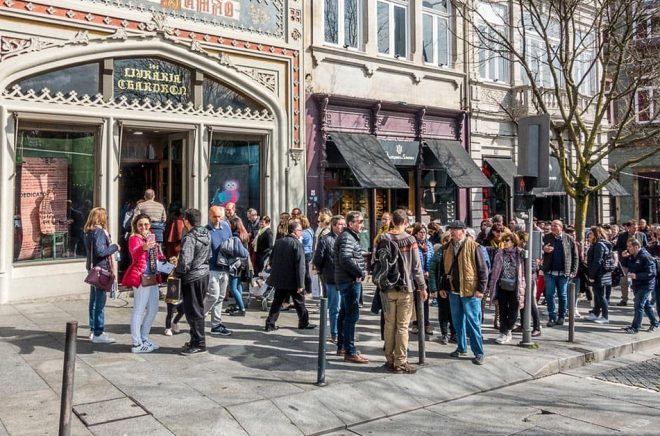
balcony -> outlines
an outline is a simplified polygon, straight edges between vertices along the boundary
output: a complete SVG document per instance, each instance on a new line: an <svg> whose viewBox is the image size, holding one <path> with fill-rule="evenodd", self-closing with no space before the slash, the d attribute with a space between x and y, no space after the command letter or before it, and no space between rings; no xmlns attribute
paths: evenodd
<svg viewBox="0 0 660 436"><path fill-rule="evenodd" d="M511 88L511 103L513 111L517 117L521 117L529 115L533 115L537 113L534 103L534 97L530 85L516 86ZM553 119L562 120L559 102L555 95L554 89L543 89L542 100L548 112ZM581 95L578 99L578 106L582 111L590 105L590 99ZM562 91L561 100L567 99L566 93ZM589 121L589 112L585 121Z"/></svg>

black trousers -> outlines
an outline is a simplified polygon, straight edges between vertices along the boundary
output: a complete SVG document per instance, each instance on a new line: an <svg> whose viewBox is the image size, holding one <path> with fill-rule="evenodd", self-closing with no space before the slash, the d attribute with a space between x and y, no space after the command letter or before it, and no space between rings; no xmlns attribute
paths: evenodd
<svg viewBox="0 0 660 436"><path fill-rule="evenodd" d="M429 298L427 298L423 303L424 323L425 327L428 327L430 324L429 308L430 304L429 302ZM412 321L412 325L417 326L418 324L417 320ZM415 308L416 310L416 305Z"/></svg>
<svg viewBox="0 0 660 436"><path fill-rule="evenodd" d="M443 298L438 295L437 301L438 303L438 317L442 336L448 335L448 327L451 334L453 336L455 335L455 331L452 320L451 315L450 301L447 295L447 298Z"/></svg>
<svg viewBox="0 0 660 436"><path fill-rule="evenodd" d="M532 298L531 314L532 316L532 329L535 330L541 330L540 321L540 317L538 307L535 298ZM521 324L522 322L524 312L524 308L520 310L520 314Z"/></svg>
<svg viewBox="0 0 660 436"><path fill-rule="evenodd" d="M292 298L298 317L298 328L306 327L309 323L309 315L305 305L305 299L304 294L299 294L297 290L276 288L274 298L266 322L267 325L275 325L279 316L282 303L288 298Z"/></svg>
<svg viewBox="0 0 660 436"><path fill-rule="evenodd" d="M500 326L500 333L507 333L513 329L518 315L518 295L516 291L505 291L500 289L497 294L497 298L499 302Z"/></svg>
<svg viewBox="0 0 660 436"><path fill-rule="evenodd" d="M184 311L186 319L190 326L190 347L206 347L205 339L204 310L204 298L208 287L209 275L182 285L182 292Z"/></svg>
<svg viewBox="0 0 660 436"><path fill-rule="evenodd" d="M183 303L178 304L174 304L168 303L167 306L167 313L166 317L165 324L166 329L170 329L172 327L172 323L177 324L184 315ZM175 309L177 313L175 317L174 315ZM173 316L174 316L174 320L172 321Z"/></svg>

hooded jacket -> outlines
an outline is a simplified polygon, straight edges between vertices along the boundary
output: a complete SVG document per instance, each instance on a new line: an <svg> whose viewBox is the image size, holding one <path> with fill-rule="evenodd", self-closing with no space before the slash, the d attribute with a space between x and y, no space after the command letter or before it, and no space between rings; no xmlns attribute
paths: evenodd
<svg viewBox="0 0 660 436"><path fill-rule="evenodd" d="M175 272L175 276L181 278L183 284L189 283L209 275L209 260L211 256L211 249L209 231L204 227L200 226L196 226L183 236L177 265Z"/></svg>
<svg viewBox="0 0 660 436"><path fill-rule="evenodd" d="M598 240L589 247L587 254L588 278L594 282L597 286L605 286L612 285L612 272L606 272L604 269L604 261L606 256L614 249L611 243L605 240Z"/></svg>

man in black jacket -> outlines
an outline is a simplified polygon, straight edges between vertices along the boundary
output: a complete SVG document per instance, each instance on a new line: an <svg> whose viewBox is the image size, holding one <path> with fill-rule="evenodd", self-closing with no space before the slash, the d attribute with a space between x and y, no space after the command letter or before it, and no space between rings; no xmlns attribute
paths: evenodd
<svg viewBox="0 0 660 436"><path fill-rule="evenodd" d="M553 220L550 227L552 232L543 237L543 268L545 284L545 291L549 320L546 326L563 325L568 303L568 283L576 276L578 267L578 253L575 240L563 231L563 223L558 220ZM558 296L560 310L556 310L554 296Z"/></svg>
<svg viewBox="0 0 660 436"><path fill-rule="evenodd" d="M366 275L366 266L359 236L363 226L364 218L360 212L352 211L346 217L347 226L337 238L335 245L334 259L335 269L335 280L337 288L341 296L341 307L338 322L338 338L337 342L338 348L337 354L344 357L344 361L353 363L366 364L368 360L359 354L354 346L355 327L359 317L359 300L362 281Z"/></svg>
<svg viewBox="0 0 660 436"><path fill-rule="evenodd" d="M298 329L312 329L317 326L309 323L308 311L305 306L304 288L305 262L304 248L300 239L302 235L302 227L299 221L291 221L288 226L288 235L276 241L271 253L271 274L267 282L275 288L275 294L265 326L265 331L277 330L276 323L282 303L290 296L293 300L298 317Z"/></svg>
<svg viewBox="0 0 660 436"><path fill-rule="evenodd" d="M337 238L343 231L346 226L346 222L343 216L339 215L334 215L331 220L331 232L320 238L318 245L313 257L312 262L315 267L322 275L328 300L329 317L332 342L336 344L338 333L338 318L340 307L340 295L337 289L335 279L334 248Z"/></svg>
<svg viewBox="0 0 660 436"><path fill-rule="evenodd" d="M619 255L619 259L623 259L623 254L627 249L627 244L630 239L635 239L640 242L640 246L643 248L648 248L648 240L646 234L639 231L639 227L636 220L632 220L625 223L626 231L620 233L617 239L616 245L615 247ZM627 277L628 270L624 263L623 268L624 275L621 280L621 292L622 296L618 306L626 306L627 304L629 293L629 281Z"/></svg>
<svg viewBox="0 0 660 436"><path fill-rule="evenodd" d="M649 332L653 332L658 325L658 321L653 307L651 304L652 294L655 288L657 274L655 261L645 248L643 248L639 240L632 238L627 243L627 250L623 252L622 257L623 264L628 268L627 277L630 281L634 296L634 317L631 325L623 329L628 333L634 334L638 332L641 327L644 313L646 313L650 321Z"/></svg>

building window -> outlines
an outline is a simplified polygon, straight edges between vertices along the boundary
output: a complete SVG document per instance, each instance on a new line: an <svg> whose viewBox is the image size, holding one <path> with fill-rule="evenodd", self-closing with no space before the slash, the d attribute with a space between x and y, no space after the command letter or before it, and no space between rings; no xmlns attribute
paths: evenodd
<svg viewBox="0 0 660 436"><path fill-rule="evenodd" d="M636 105L635 109L636 113L636 121L639 123L647 123L651 122L655 123L660 122L660 89L656 87L644 87L638 89L636 92L636 97L635 101Z"/></svg>
<svg viewBox="0 0 660 436"><path fill-rule="evenodd" d="M423 54L425 63L435 65L446 66L450 64L450 43L449 30L448 0L437 0L435 1L424 1L423 22Z"/></svg>
<svg viewBox="0 0 660 436"><path fill-rule="evenodd" d="M85 250L83 236L85 222L94 202L95 170L95 153L98 133L95 127L62 126L54 127L36 125L19 128L17 139L14 234L14 261L49 261L85 257Z"/></svg>
<svg viewBox="0 0 660 436"><path fill-rule="evenodd" d="M595 94L598 86L597 81L597 72L596 41L593 33L586 33L578 32L578 41L573 69L573 79L577 86L580 94L589 96Z"/></svg>
<svg viewBox="0 0 660 436"><path fill-rule="evenodd" d="M640 39L655 38L660 36L660 10L656 9L653 9L651 4L642 6L644 10L640 12L635 22L634 33L634 39Z"/></svg>
<svg viewBox="0 0 660 436"><path fill-rule="evenodd" d="M478 33L476 42L478 46L477 51L477 59L479 71L479 77L484 80L498 81L503 82L509 82L509 58L505 55L503 46L500 42L502 39L501 35L507 35L508 16L507 7L504 5L499 5L481 2L477 8L478 13L477 24Z"/></svg>
<svg viewBox="0 0 660 436"><path fill-rule="evenodd" d="M405 59L407 56L408 32L408 24L407 20L408 10L408 1L392 1L377 0L377 29L378 51L380 54Z"/></svg>
<svg viewBox="0 0 660 436"><path fill-rule="evenodd" d="M660 222L660 173L654 172L656 173L641 173L639 178L637 179L639 196L639 219L643 218L652 223Z"/></svg>
<svg viewBox="0 0 660 436"><path fill-rule="evenodd" d="M360 43L360 24L361 15L360 0L324 0L324 37L326 43L341 46L345 48L358 48Z"/></svg>
<svg viewBox="0 0 660 436"><path fill-rule="evenodd" d="M236 91L217 81L205 77L203 84L203 106L206 107L210 105L216 108L225 108L230 107L234 109L243 109L248 108L254 110L262 110L265 108L250 98Z"/></svg>
<svg viewBox="0 0 660 436"><path fill-rule="evenodd" d="M209 203L224 206L230 202L235 203L237 215L243 217L249 208L261 209L261 155L262 143L261 139L235 138L224 135L220 132L214 132L212 140L209 176Z"/></svg>
<svg viewBox="0 0 660 436"><path fill-rule="evenodd" d="M91 63L89 64L77 65L40 74L20 80L13 85L19 85L24 94L31 89L40 94L45 89L49 90L51 96L61 93L67 95L71 92L75 91L80 98L84 95L93 96L100 92L100 68L99 63Z"/></svg>

